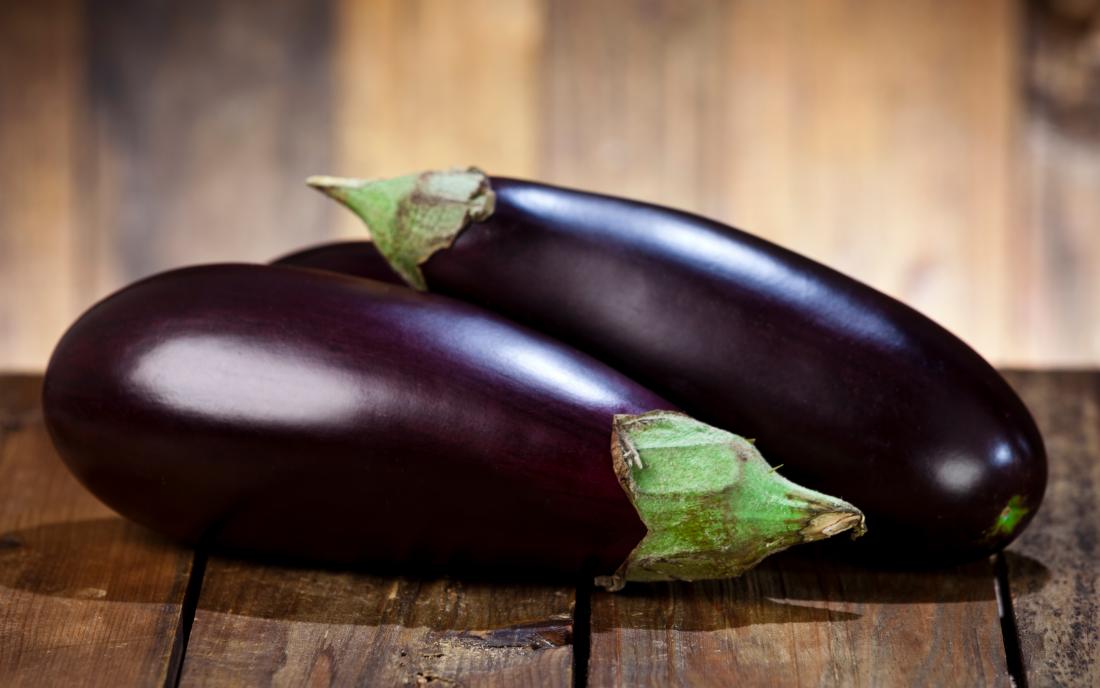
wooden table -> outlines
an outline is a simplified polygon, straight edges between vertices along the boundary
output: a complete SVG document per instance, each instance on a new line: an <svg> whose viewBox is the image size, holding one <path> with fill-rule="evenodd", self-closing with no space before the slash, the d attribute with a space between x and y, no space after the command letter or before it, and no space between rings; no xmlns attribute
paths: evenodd
<svg viewBox="0 0 1100 688"><path fill-rule="evenodd" d="M617 595L564 585L496 586L452 579L418 580L339 571L296 569L234 560L180 547L118 517L78 485L59 461L44 430L39 405L40 376L0 377L0 685L421 685L717 685L936 685L995 686L1100 685L1097 536L1100 520L1100 376L1096 372L1010 373L1042 428L1050 451L1051 479L1043 510L1011 550L989 561L932 573L872 571L844 563L811 545L779 555L740 579L698 584L632 586Z"/></svg>

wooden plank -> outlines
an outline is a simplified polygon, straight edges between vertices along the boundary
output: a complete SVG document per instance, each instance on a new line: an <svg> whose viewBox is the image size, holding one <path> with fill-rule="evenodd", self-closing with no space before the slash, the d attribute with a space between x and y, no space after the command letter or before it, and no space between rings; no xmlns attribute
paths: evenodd
<svg viewBox="0 0 1100 688"><path fill-rule="evenodd" d="M1045 365L1075 366L1100 364L1100 289L1100 61L1096 57L1096 45L1100 44L1100 1L1086 0L1079 2L1027 2L1028 17L1023 72L1028 77L1020 99L1026 106L1019 129L1025 210L1016 224L1013 336L1017 361L1043 361Z"/></svg>
<svg viewBox="0 0 1100 688"><path fill-rule="evenodd" d="M996 0L869 3L808 0L789 2L682 0L588 2L571 0L550 4L542 174L553 181L672 204L720 218L822 260L922 309L995 359L1010 353L1008 306L1014 266L1008 265L1013 194L1012 156L1017 110L1017 5Z"/></svg>
<svg viewBox="0 0 1100 688"><path fill-rule="evenodd" d="M501 586L452 580L418 581L361 574L268 566L214 557L208 565L183 668L181 685L369 685L570 686L572 682L571 614L575 595L571 588L536 585Z"/></svg>
<svg viewBox="0 0 1100 688"><path fill-rule="evenodd" d="M131 0L90 0L87 21L90 114L84 132L88 149L81 170L82 206L89 222L82 248L86 302L152 272L197 262L265 261L304 244L324 240L327 216L337 209L303 184L306 175L329 167L331 13L329 3L304 0L257 3L244 0L209 0L162 4Z"/></svg>
<svg viewBox="0 0 1100 688"><path fill-rule="evenodd" d="M826 558L815 545L779 554L739 579L691 584L629 586L622 594L595 593L592 603L592 635L589 686L757 686L845 686L908 685L1009 686L991 567L986 561L944 572L875 572Z"/></svg>
<svg viewBox="0 0 1100 688"><path fill-rule="evenodd" d="M31 3L0 2L0 369L38 370L44 367L49 352L75 313L74 239L77 219L72 172L76 150L75 132L79 109L80 57L80 2L76 0L47 0Z"/></svg>
<svg viewBox="0 0 1100 688"><path fill-rule="evenodd" d="M259 260L311 240L362 234L353 218L299 185L309 171L388 175L416 167L476 162L497 173L528 175L676 204L733 222L841 268L929 312L997 361L1079 365L1100 362L1098 308L1100 141L1096 132L1095 2L1029 3L1024 23L1020 4L986 0L962 3L785 2L512 0L383 2L289 0L263 5L235 0L207 0L161 8L138 2L47 0L4 4L0 14L0 80L9 94L0 104L0 368L40 369L64 326L95 299L138 275L197 260Z"/></svg>
<svg viewBox="0 0 1100 688"><path fill-rule="evenodd" d="M1031 373L1013 373L1010 378L1034 413L1045 438L1050 461L1050 474L1045 500L1034 521L1005 555L1011 597L1020 639L1020 648L1029 686L1100 686L1100 471L1100 372Z"/></svg>
<svg viewBox="0 0 1100 688"><path fill-rule="evenodd" d="M37 409L40 377L0 378L0 685L161 685L166 680L192 558L190 553L116 516L77 483L56 456Z"/></svg>
<svg viewBox="0 0 1100 688"><path fill-rule="evenodd" d="M4 3L0 13L0 80L7 94L0 107L0 368L40 369L64 326L93 300L133 278L174 265L208 260L259 260L311 240L362 234L354 219L300 186L302 175L319 170L369 175L474 161L493 172L532 176L675 204L734 222L843 269L929 312L997 361L1076 365L1100 362L1100 323L1090 316L1100 305L1100 208L1096 193L1100 170L1094 42L1096 2L1028 3L1024 22L1020 3L861 3L802 0L790 3L484 0L472 3L289 0L265 5L234 0L208 0L159 8L135 1L44 0L36 3Z"/></svg>
<svg viewBox="0 0 1100 688"><path fill-rule="evenodd" d="M0 440L2 442L4 430L13 431L22 426L32 418L38 416L38 408L41 385L41 377L37 375L25 374L21 375L10 374L0 376Z"/></svg>
<svg viewBox="0 0 1100 688"><path fill-rule="evenodd" d="M540 55L543 24L539 0L380 0L373 2L342 0L338 3L335 77L337 85L334 173L355 176L392 176L417 170L475 164L498 175L534 176L539 147ZM335 231L348 237L363 237L363 225L348 213L336 217Z"/></svg>
<svg viewBox="0 0 1100 688"><path fill-rule="evenodd" d="M559 184L652 200L728 218L726 168L733 144L727 119L729 99L735 98L736 84L731 78L736 68L727 54L734 4L712 0L604 1L565 0L548 4L540 177Z"/></svg>

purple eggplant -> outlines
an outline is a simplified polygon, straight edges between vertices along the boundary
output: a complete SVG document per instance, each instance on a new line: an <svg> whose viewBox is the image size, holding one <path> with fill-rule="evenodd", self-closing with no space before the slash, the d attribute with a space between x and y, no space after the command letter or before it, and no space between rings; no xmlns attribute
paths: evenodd
<svg viewBox="0 0 1100 688"><path fill-rule="evenodd" d="M693 215L655 205L512 179L492 178L470 170L431 173L371 182L317 176L309 182L350 207L366 221L378 250L411 285L480 305L584 350L670 399L701 420L756 440L761 450L803 484L853 500L866 512L871 533L854 546L904 562L946 563L983 556L1009 543L1035 514L1045 490L1046 460L1042 439L1026 407L1001 376L970 347L917 311L843 274L742 231ZM313 264L319 268L348 248L333 246Z"/></svg>
<svg viewBox="0 0 1100 688"><path fill-rule="evenodd" d="M391 268L386 260L369 241L343 241L319 245L287 255L273 261L273 265L288 265L303 268L314 268L344 274L391 284L404 284L404 280Z"/></svg>
<svg viewBox="0 0 1100 688"><path fill-rule="evenodd" d="M334 563L417 569L600 574L614 587L626 580L689 579L737 574L773 550L863 525L855 507L780 479L747 442L677 413L671 404L590 357L473 306L395 286L318 271L266 266L222 265L176 270L134 284L93 307L61 339L49 364L43 392L46 423L60 455L86 487L121 514L175 538L216 548Z"/></svg>

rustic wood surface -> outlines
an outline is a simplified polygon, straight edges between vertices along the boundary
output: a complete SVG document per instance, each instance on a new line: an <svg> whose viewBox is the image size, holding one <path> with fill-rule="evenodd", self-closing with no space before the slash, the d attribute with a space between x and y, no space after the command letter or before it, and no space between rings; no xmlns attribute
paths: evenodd
<svg viewBox="0 0 1100 688"><path fill-rule="evenodd" d="M177 685L199 685L593 685L748 685L1009 685L1015 655L1030 686L1094 686L1099 676L1096 530L1100 512L1100 372L1010 373L1041 425L1051 454L1051 483L1039 518L998 562L1006 622L999 621L994 568L988 561L940 572L887 571L851 564L828 542L780 553L741 579L695 584L631 586L617 595L559 586L394 578L271 565L215 557L192 573L192 554L116 517L76 483L59 462L41 423L38 376L0 376L0 685Z"/></svg>
<svg viewBox="0 0 1100 688"><path fill-rule="evenodd" d="M1023 68L1025 76L1021 99L1027 109L1020 123L1020 174L1023 184L1023 216L1016 218L1018 251L1012 288L1020 326L1010 334L1029 351L1044 351L1054 360L1073 361L1082 350L1100 351L1100 179L1100 0L1033 0L1027 3L1027 14L1023 17L1027 30ZM1094 367L1098 363L1096 355L1089 359Z"/></svg>
<svg viewBox="0 0 1100 688"><path fill-rule="evenodd" d="M88 286L79 283L74 246L77 215L75 190L69 175L75 174L77 145L74 133L79 116L81 51L79 3L75 0L45 0L40 3L0 2L0 370L16 367L42 369L52 345L91 295L80 297L79 290Z"/></svg>
<svg viewBox="0 0 1100 688"><path fill-rule="evenodd" d="M0 368L40 369L66 324L99 296L153 271L197 261L263 260L308 243L361 233L357 221L300 183L311 172L389 176L421 167L476 163L495 173L527 176L675 204L732 222L840 268L926 311L996 361L1034 364L1100 364L1100 151L1096 0L842 2L721 0L282 0L273 3L221 0L161 4L127 0L46 0L0 6Z"/></svg>
<svg viewBox="0 0 1100 688"><path fill-rule="evenodd" d="M137 276L190 263L270 260L274 254L324 235L325 216L336 211L302 186L305 171L328 167L330 14L328 2L244 2L237 0L196 0L185 3L151 3L140 0L90 1L86 17L86 116L82 118L81 223L83 269L87 283L97 294L111 291Z"/></svg>
<svg viewBox="0 0 1100 688"><path fill-rule="evenodd" d="M458 3L429 0L375 0L371 2L335 1L336 40L333 46L335 116L333 162L336 173L357 176L401 174L405 171L476 164L497 174L531 175L538 169L541 119L540 105L545 3L541 0L468 0ZM333 221L343 236L362 236L362 223L346 212L334 215Z"/></svg>
<svg viewBox="0 0 1100 688"><path fill-rule="evenodd" d="M597 593L593 600L589 686L729 686L733 685L804 686L1010 686L997 608L992 567L986 562L940 573L879 572L846 564L806 549L777 555L740 579L696 584L637 586L619 594Z"/></svg>
<svg viewBox="0 0 1100 688"><path fill-rule="evenodd" d="M1045 502L1036 520L1004 556L1019 635L1023 661L1030 688L1071 685L1100 686L1100 477L1100 373L1026 373L1009 377L1033 411L1043 432L1052 463Z"/></svg>
<svg viewBox="0 0 1100 688"><path fill-rule="evenodd" d="M93 685L163 685L172 671L182 601L190 573L192 554L113 514L74 480L55 455L42 423L39 403L40 377L0 377L0 686Z"/></svg>
<svg viewBox="0 0 1100 688"><path fill-rule="evenodd" d="M718 217L837 267L925 310L978 345L987 356L1000 357L1008 340L997 333L1008 234L1010 127L1013 110L1014 8L1006 2L780 3L690 1L616 2L553 4L547 40L550 69L545 177L568 184L654 200Z"/></svg>
<svg viewBox="0 0 1100 688"><path fill-rule="evenodd" d="M574 591L571 587L490 585L449 580L422 581L333 572L264 566L215 557L207 569L183 668L181 685L419 685L424 684L498 686L530 685L566 687L572 685L572 622Z"/></svg>

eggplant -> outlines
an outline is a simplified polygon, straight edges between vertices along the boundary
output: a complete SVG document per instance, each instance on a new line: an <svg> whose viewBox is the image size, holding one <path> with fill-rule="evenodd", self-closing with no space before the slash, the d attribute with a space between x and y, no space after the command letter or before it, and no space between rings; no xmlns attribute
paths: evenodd
<svg viewBox="0 0 1100 688"><path fill-rule="evenodd" d="M369 241L341 241L323 244L294 252L273 261L273 265L288 265L297 267L319 269L363 278L390 284L405 284L404 280L391 268L386 260Z"/></svg>
<svg viewBox="0 0 1100 688"><path fill-rule="evenodd" d="M705 218L656 205L513 179L489 177L473 169L426 173L378 181L315 177L308 182L346 205L365 221L378 250L410 285L477 304L539 330L591 354L676 403L700 420L757 440L760 449L799 482L858 503L867 516L871 534L854 545L857 551L890 562L944 564L985 556L1009 543L1033 517L1045 490L1047 469L1043 441L1027 408L1002 377L969 346L916 310L832 269L752 235ZM326 255L333 260L341 250L334 246Z"/></svg>
<svg viewBox="0 0 1100 688"><path fill-rule="evenodd" d="M227 551L408 571L475 571L511 575L591 572L612 589L627 581L734 576L774 550L864 526L857 508L779 477L747 441L679 414L673 405L592 358L473 306L391 285L313 270L253 265L215 265L176 270L141 281L96 304L67 331L51 357L42 391L46 424L62 459L88 489L121 514L179 540Z"/></svg>

